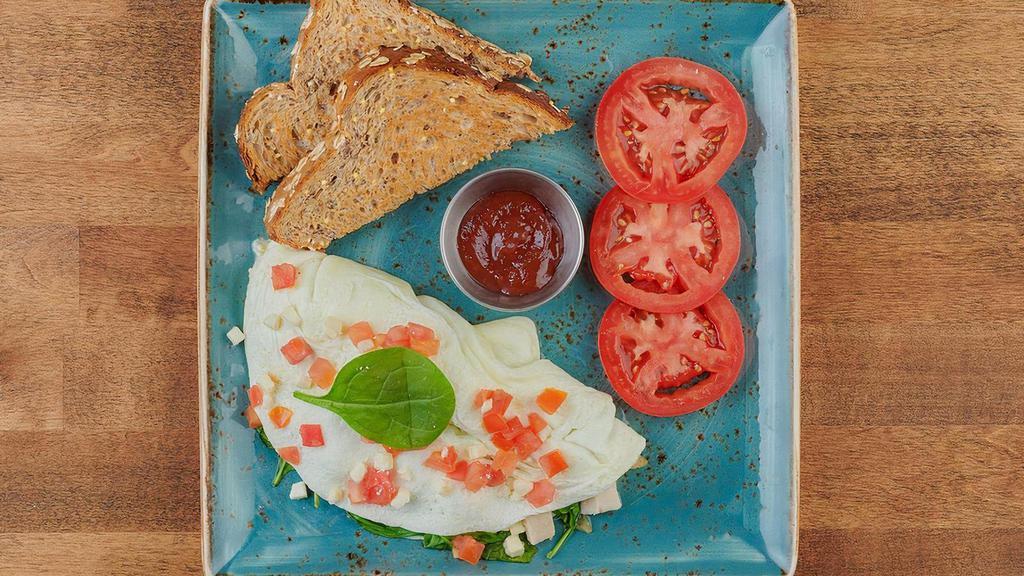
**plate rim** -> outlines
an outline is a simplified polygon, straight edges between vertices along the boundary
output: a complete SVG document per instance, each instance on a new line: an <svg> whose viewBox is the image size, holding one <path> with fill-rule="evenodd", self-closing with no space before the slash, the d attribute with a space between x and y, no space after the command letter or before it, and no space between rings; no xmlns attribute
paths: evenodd
<svg viewBox="0 0 1024 576"><path fill-rule="evenodd" d="M209 474L211 466L209 392L209 339L210 325L207 312L207 244L209 237L208 223L209 149L212 14L215 6L225 0L205 0L202 7L200 93L197 177L198 183L197 270L196 296L197 308L198 385L199 399L201 546L202 568L204 576L215 576L211 566L212 546ZM780 4L787 15L790 32L789 48L790 56L790 141L792 148L790 167L792 230L790 279L792 290L790 298L791 318L792 417L791 421L792 435L790 528L792 537L790 565L784 568L786 576L795 574L799 548L800 454L801 312L801 237L799 64L797 12L793 0L781 0ZM275 0L277 4L305 4L307 0ZM772 2L774 0L741 0L750 3ZM232 0L248 3L260 3L259 0Z"/></svg>

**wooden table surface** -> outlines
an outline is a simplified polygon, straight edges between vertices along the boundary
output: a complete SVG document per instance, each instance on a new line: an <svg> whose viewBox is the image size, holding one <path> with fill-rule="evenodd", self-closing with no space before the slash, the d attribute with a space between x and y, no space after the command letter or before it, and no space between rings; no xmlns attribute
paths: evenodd
<svg viewBox="0 0 1024 576"><path fill-rule="evenodd" d="M799 574L1024 575L1024 2L1012 0L799 0L802 160L803 337L801 520ZM196 192L200 25L199 1L54 0L0 1L0 313L0 574L194 574L200 572L195 292Z"/></svg>

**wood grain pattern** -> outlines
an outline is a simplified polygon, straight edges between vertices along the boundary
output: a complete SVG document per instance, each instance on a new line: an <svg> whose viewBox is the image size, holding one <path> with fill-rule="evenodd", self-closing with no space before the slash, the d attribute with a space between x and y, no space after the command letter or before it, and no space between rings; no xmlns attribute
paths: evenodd
<svg viewBox="0 0 1024 576"><path fill-rule="evenodd" d="M1024 4L1014 0L986 0L967 4L945 0L798 0L802 97L803 403L800 574L1015 575L1024 573L1024 356L1024 258ZM84 0L69 10L58 0L0 1L0 78L0 263L0 460L7 470L0 491L0 576L31 574L194 574L200 571L195 325L195 199L200 23L199 0L139 2Z"/></svg>

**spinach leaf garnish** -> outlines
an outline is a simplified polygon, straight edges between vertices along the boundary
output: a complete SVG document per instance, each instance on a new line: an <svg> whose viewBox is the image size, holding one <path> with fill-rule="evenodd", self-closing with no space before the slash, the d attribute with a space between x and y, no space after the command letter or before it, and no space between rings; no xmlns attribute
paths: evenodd
<svg viewBox="0 0 1024 576"><path fill-rule="evenodd" d="M453 537L433 534L415 532L399 527L393 527L369 520L347 511L347 515L366 531L379 536L394 538L421 538L423 548L438 550L451 550ZM503 542L510 534L507 530L498 532L474 532L470 534L473 538L486 545L481 558L488 560L501 561L517 563L529 563L537 552L537 547L524 540L524 553L517 557L508 556L504 551Z"/></svg>
<svg viewBox="0 0 1024 576"><path fill-rule="evenodd" d="M553 511L554 516L562 523L564 529L562 534L552 549L547 553L546 557L550 559L554 557L562 547L569 537L576 531L581 514L581 508L580 503L575 503L557 510Z"/></svg>
<svg viewBox="0 0 1024 576"><path fill-rule="evenodd" d="M348 363L339 371L331 389L324 396L315 396L299 392L294 392L294 397L338 414L350 427L365 438L393 448L412 449L425 447L435 440L449 423L455 408L455 395L451 384L437 366L425 356L406 348L397 347L373 351L359 356Z"/></svg>

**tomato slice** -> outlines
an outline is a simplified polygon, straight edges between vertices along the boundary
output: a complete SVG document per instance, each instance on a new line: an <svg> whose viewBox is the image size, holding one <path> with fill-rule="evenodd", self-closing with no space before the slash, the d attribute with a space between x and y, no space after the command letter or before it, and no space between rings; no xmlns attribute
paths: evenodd
<svg viewBox="0 0 1024 576"><path fill-rule="evenodd" d="M721 290L734 270L740 254L740 228L737 213L727 194L719 186L712 186L706 195L691 202L671 204L650 203L635 199L618 188L611 189L596 209L590 236L590 256L592 269L602 286L618 299L640 309L657 312L677 312L689 310L705 302Z"/></svg>
<svg viewBox="0 0 1024 576"><path fill-rule="evenodd" d="M605 313L599 328L598 346L603 367L613 387L622 399L638 411L655 416L675 416L696 411L714 402L726 393L739 376L744 358L744 345L742 329L738 314L725 296L721 292L696 309L679 313L651 313L632 307L620 301L614 301Z"/></svg>
<svg viewBox="0 0 1024 576"><path fill-rule="evenodd" d="M611 85L602 98L596 115L595 134L600 156L616 183L636 198L650 202L680 202L694 200L703 194L722 177L739 153L746 136L747 122L744 104L735 87L720 72L688 60L668 57L645 60L627 69Z"/></svg>

